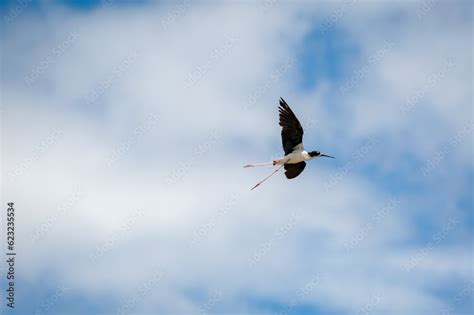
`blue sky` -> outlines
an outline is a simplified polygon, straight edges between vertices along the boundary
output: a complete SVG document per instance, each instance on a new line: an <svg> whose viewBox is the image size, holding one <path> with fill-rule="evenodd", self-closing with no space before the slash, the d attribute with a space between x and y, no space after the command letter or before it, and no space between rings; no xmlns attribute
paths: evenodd
<svg viewBox="0 0 474 315"><path fill-rule="evenodd" d="M469 1L335 1L301 2L273 1L228 3L177 1L90 1L3 1L1 5L2 99L2 203L13 199L17 205L17 309L1 312L16 314L473 314L473 198L472 5ZM290 181L280 174L251 193L249 189L271 169L242 169L243 164L268 161L281 155L277 105L279 97L284 97L305 126L305 147L338 157L311 161L302 175Z"/></svg>

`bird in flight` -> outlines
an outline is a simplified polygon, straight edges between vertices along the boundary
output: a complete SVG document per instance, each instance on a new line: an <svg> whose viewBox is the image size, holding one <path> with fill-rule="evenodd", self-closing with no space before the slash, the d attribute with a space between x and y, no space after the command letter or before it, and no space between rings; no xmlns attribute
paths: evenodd
<svg viewBox="0 0 474 315"><path fill-rule="evenodd" d="M306 151L302 142L304 131L299 121L289 106L283 98L280 98L279 115L279 124L282 128L281 134L283 147L285 156L268 163L252 164L245 165L244 168L271 165L278 166L272 173L254 186L251 190L256 188L276 173L283 167L285 168L285 174L288 179L293 179L300 175L306 167L306 162L314 158L320 157L335 158L328 155L322 154L318 151Z"/></svg>

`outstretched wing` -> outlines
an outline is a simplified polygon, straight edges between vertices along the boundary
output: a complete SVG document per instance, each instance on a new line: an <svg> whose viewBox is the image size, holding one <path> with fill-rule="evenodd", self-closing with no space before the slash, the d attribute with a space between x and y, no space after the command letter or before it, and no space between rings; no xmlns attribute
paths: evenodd
<svg viewBox="0 0 474 315"><path fill-rule="evenodd" d="M293 151L296 146L302 143L303 135L303 129L300 123L295 115L289 106L282 97L280 99L279 114L279 124L282 128L281 134L282 138L282 143L285 155L289 154Z"/></svg>
<svg viewBox="0 0 474 315"><path fill-rule="evenodd" d="M301 174L301 172L305 169L306 165L306 164L304 161L299 163L293 164L285 164L284 167L286 171L285 174L288 179L292 179L296 177Z"/></svg>

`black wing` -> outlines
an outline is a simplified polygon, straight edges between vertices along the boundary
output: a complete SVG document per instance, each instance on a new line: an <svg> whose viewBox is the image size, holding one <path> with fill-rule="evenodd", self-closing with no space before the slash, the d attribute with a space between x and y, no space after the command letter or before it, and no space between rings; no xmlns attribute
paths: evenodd
<svg viewBox="0 0 474 315"><path fill-rule="evenodd" d="M306 164L304 161L299 163L293 164L285 164L284 167L286 171L285 174L288 179L292 179L296 177L301 174L301 172L305 169L306 165Z"/></svg>
<svg viewBox="0 0 474 315"><path fill-rule="evenodd" d="M281 134L282 138L282 143L285 154L286 155L292 152L297 145L302 143L303 135L303 129L300 123L295 115L283 98L280 98L279 115L279 124L282 128Z"/></svg>

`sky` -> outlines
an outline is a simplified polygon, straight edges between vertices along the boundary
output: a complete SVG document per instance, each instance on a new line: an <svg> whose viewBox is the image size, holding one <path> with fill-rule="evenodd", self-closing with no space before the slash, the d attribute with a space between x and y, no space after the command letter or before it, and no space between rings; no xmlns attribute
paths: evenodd
<svg viewBox="0 0 474 315"><path fill-rule="evenodd" d="M288 1L278 0L217 2L213 1L42 1L14 0L1 2L1 203L15 202L15 309L6 308L6 263L1 264L2 314L420 314L474 314L473 238L474 234L473 94L473 4L469 1ZM267 161L283 156L277 110L280 96L286 100L305 127L304 146L337 158L311 160L299 178L288 180L280 173L253 192L249 189L272 168L242 169L246 163ZM6 251L6 211L2 211L2 261Z"/></svg>

